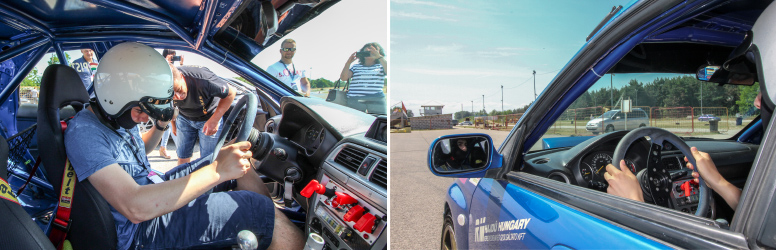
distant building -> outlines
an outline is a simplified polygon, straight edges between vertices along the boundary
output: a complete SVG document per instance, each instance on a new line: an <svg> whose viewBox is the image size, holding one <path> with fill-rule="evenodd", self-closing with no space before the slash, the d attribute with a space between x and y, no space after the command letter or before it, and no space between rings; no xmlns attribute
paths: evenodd
<svg viewBox="0 0 776 250"><path fill-rule="evenodd" d="M444 106L445 105L439 104L427 104L420 106L423 108L423 112L422 116L427 116L440 115L443 113L442 110Z"/></svg>

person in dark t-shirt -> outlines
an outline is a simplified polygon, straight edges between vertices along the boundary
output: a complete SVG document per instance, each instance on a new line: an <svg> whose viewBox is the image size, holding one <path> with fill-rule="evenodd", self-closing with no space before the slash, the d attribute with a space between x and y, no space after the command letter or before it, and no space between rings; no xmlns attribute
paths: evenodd
<svg viewBox="0 0 776 250"><path fill-rule="evenodd" d="M219 77L207 68L198 66L181 66L173 69L174 82L173 86L174 96L174 105L179 109L179 114L175 123L176 127L174 131L179 140L176 151L178 156L178 164L190 162L193 152L194 144L199 138L200 157L205 157L213 153L216 146L221 124L221 119L230 106L236 94L236 90L227 83L225 79Z"/></svg>

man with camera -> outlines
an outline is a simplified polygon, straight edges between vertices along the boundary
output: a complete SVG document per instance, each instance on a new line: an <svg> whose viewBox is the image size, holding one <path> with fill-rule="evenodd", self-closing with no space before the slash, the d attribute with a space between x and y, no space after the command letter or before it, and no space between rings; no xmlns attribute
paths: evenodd
<svg viewBox="0 0 776 250"><path fill-rule="evenodd" d="M307 76L307 72L302 68L296 68L292 60L295 54L296 48L296 42L292 39L285 39L281 44L280 54L281 52L281 59L277 62L266 68L267 72L296 91L301 93L306 97L310 96L311 85Z"/></svg>

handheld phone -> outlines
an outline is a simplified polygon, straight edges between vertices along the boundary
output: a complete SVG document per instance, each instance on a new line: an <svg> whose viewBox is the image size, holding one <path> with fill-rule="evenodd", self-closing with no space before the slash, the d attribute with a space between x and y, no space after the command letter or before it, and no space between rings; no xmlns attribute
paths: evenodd
<svg viewBox="0 0 776 250"><path fill-rule="evenodd" d="M173 62L177 61L181 61L181 56L173 56L171 60Z"/></svg>
<svg viewBox="0 0 776 250"><path fill-rule="evenodd" d="M369 57L371 54L371 52L367 51L360 51L356 53L356 56L359 57Z"/></svg>

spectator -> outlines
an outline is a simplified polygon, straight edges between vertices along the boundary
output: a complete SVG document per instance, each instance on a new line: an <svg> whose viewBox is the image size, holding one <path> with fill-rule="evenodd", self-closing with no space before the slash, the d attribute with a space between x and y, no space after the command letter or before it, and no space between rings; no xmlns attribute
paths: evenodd
<svg viewBox="0 0 776 250"><path fill-rule="evenodd" d="M166 130L163 135L161 140L160 147L159 151L160 157L167 159L171 159L171 156L168 155L166 145L167 147L171 132L174 135L173 140L175 143L177 140L176 125L175 120L177 117L177 111L176 114L173 118L172 123L172 130ZM177 61L179 62L179 65L182 65L184 58L183 54L179 58L176 58L176 51L172 49L163 49L162 56L172 65L174 65L174 62ZM174 59L179 59L175 60Z"/></svg>
<svg viewBox="0 0 776 250"><path fill-rule="evenodd" d="M277 62L267 67L267 72L296 91L301 93L306 97L310 96L311 85L307 76L307 72L303 68L297 69L292 60L295 54L296 48L296 42L292 39L286 39L282 42L280 51L281 59Z"/></svg>
<svg viewBox="0 0 776 250"><path fill-rule="evenodd" d="M92 86L94 74L98 66L98 61L92 49L81 49L83 56L73 61L71 65L78 73L83 83L90 95L90 99L95 97L93 86Z"/></svg>
<svg viewBox="0 0 776 250"><path fill-rule="evenodd" d="M176 122L177 148L178 164L190 162L193 152L194 144L199 138L200 157L208 157L215 149L223 115L229 109L237 91L222 78L216 75L207 68L198 66L181 66L172 68L174 79L174 104L178 109L179 113Z"/></svg>
<svg viewBox="0 0 776 250"><path fill-rule="evenodd" d="M383 89L387 72L387 62L384 57L385 53L382 47L377 43L368 43L362 47L359 52L354 52L348 59L341 73L340 80L345 81L350 80L349 90L347 94L348 99L347 106L364 112L385 114L387 111ZM351 65L356 59L360 60L358 64Z"/></svg>

